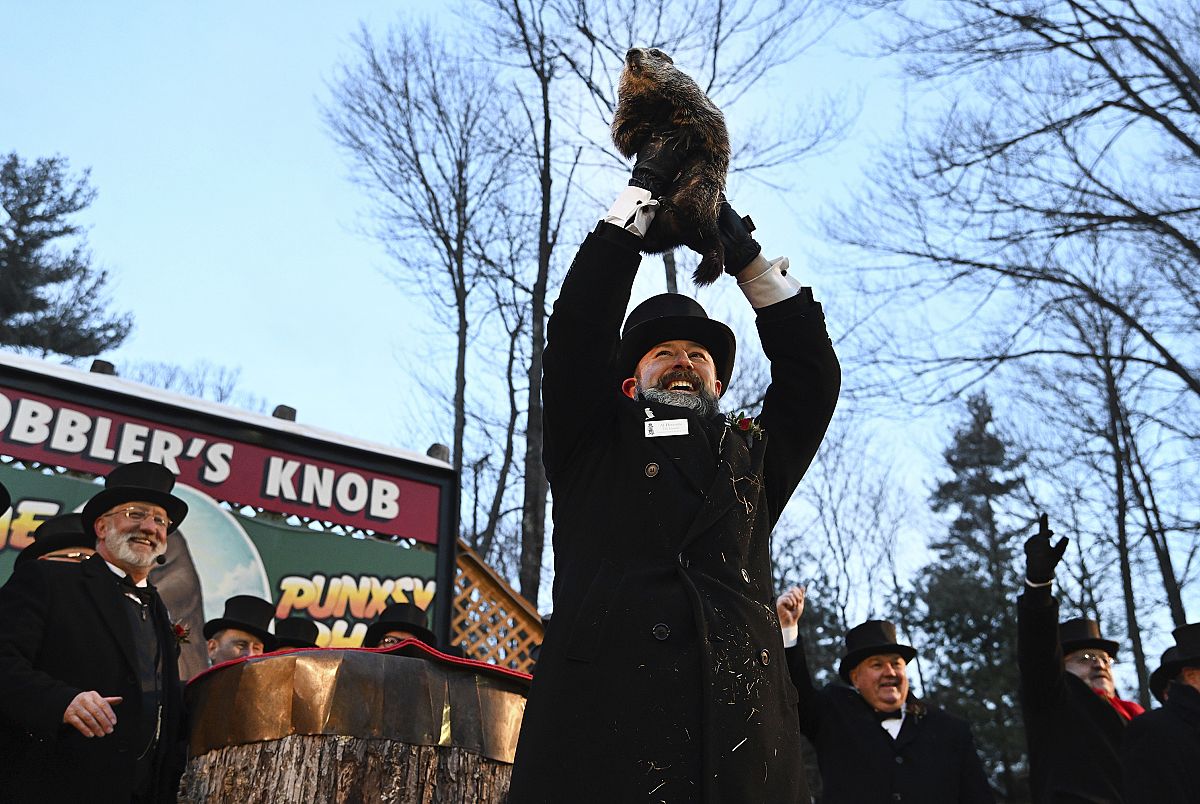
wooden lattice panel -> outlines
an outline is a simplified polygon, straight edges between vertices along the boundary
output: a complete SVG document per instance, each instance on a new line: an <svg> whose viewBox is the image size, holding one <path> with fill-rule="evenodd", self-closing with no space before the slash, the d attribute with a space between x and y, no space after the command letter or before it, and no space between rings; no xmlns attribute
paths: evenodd
<svg viewBox="0 0 1200 804"><path fill-rule="evenodd" d="M544 631L541 619L536 610L519 595L474 552L459 542L454 601L450 629L452 642L461 647L466 657L525 672L531 672L535 663L534 648L542 643Z"/></svg>

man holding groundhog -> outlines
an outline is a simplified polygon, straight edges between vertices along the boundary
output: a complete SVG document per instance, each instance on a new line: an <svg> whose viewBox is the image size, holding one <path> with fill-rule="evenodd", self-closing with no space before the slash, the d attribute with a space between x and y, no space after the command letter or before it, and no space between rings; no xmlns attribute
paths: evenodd
<svg viewBox="0 0 1200 804"><path fill-rule="evenodd" d="M518 745L509 802L793 802L806 800L793 688L782 653L770 564L770 532L816 452L836 404L841 376L818 302L786 274L787 260L766 261L745 220L723 202L719 217L725 267L755 309L762 347L771 364L772 382L757 420L720 412L719 401L733 374L735 337L727 325L709 318L698 302L678 294L657 295L636 306L620 328L640 259L639 246L687 151L669 136L659 136L641 149L628 187L581 246L550 317L544 363L544 461L554 496L555 616L546 634Z"/></svg>

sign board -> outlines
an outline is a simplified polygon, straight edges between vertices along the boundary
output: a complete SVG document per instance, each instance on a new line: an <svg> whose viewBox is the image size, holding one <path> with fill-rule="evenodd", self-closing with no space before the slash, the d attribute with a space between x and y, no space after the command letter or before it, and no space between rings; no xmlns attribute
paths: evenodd
<svg viewBox="0 0 1200 804"><path fill-rule="evenodd" d="M162 463L178 475L177 493L188 502L190 510L157 575L186 576L190 591L168 608L191 625L221 616L224 600L235 594L254 594L276 602L276 617L305 616L318 622L322 646L360 645L367 624L393 599L429 608L439 587L450 589L457 494L450 465L421 455L344 438L296 424L184 397L115 378L0 354L0 455L10 460L0 467L0 479L13 495L13 509L0 518L0 581L9 576L17 552L29 544L32 531L48 517L78 509L99 487L99 478L116 465L142 459ZM443 633L449 609L439 597L435 631ZM41 465L84 473L83 477L28 468ZM371 534L403 538L399 544L366 537ZM201 643L200 628L193 627L194 642ZM169 590L151 576L167 599Z"/></svg>

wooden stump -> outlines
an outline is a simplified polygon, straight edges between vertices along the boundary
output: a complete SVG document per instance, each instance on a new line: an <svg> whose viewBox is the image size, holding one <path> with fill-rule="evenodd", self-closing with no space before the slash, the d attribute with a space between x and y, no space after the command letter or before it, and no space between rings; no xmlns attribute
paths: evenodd
<svg viewBox="0 0 1200 804"><path fill-rule="evenodd" d="M181 785L180 802L188 804L273 804L280 802L315 802L405 804L500 804L507 793L512 766L453 746L419 746L387 740L344 736L294 735L279 740L220 748L191 759Z"/></svg>
<svg viewBox="0 0 1200 804"><path fill-rule="evenodd" d="M287 802L394 802L398 804L500 804L506 797L530 676L492 666L445 656L423 645L405 643L387 650L304 650L254 657L212 668L189 682L189 758L178 800L191 803L240 804Z"/></svg>

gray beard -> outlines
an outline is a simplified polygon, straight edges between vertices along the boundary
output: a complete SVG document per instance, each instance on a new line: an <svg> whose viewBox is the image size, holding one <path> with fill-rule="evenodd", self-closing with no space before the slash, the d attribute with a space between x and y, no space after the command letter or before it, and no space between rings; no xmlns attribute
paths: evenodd
<svg viewBox="0 0 1200 804"><path fill-rule="evenodd" d="M658 388L644 388L639 383L637 387L639 398L659 403L683 408L695 411L702 416L708 416L719 411L717 398L708 393L706 389L701 389L700 393L696 395L670 391Z"/></svg>

